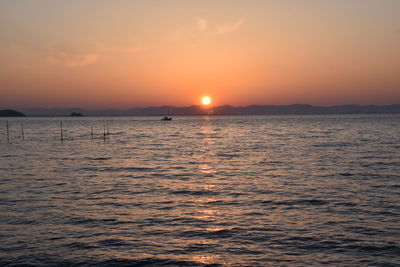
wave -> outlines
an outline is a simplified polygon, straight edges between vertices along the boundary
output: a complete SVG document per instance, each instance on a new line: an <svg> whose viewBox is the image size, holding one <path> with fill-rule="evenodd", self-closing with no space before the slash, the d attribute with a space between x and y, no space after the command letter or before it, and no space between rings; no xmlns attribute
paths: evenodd
<svg viewBox="0 0 400 267"><path fill-rule="evenodd" d="M330 202L326 200L316 199L296 199L294 200L278 201L268 200L264 200L259 202L263 204L276 205L285 205L289 206L298 205L315 205L319 206L320 205L326 205L330 203Z"/></svg>
<svg viewBox="0 0 400 267"><path fill-rule="evenodd" d="M155 170L153 168L143 167L85 167L78 169L83 171L102 172L130 172L128 171L136 172L151 171Z"/></svg>
<svg viewBox="0 0 400 267"><path fill-rule="evenodd" d="M38 256L38 257L33 256L29 257L23 257L16 259L0 259L0 266L18 267L22 266L26 267L47 266L51 267L62 266L67 266L76 267L80 266L91 267L113 267L152 266L168 266L172 267L185 266L223 266L218 264L204 264L196 262L190 261L170 259L154 258L132 259L124 259L114 258L108 259L98 260L88 257L84 260L72 260L49 257Z"/></svg>

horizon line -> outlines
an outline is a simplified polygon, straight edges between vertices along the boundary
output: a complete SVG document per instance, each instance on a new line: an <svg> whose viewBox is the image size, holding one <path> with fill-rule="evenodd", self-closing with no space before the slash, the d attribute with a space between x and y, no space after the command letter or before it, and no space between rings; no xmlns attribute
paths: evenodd
<svg viewBox="0 0 400 267"><path fill-rule="evenodd" d="M366 104L357 104L353 103L345 104L321 105L308 104L304 103L294 103L292 104L259 104L239 105L237 106L229 104L225 104L213 106L205 106L200 104L183 106L166 104L162 105L144 106L139 106L123 108L113 107L96 108L76 107L65 107L59 106L47 107L43 106L21 107L0 107L0 109L50 109L79 110L97 111L102 110L129 110L133 109L154 108L162 108L164 107L177 108L200 107L204 109L216 108L221 107L225 107L242 108L256 106L276 106L280 107L297 106L321 107L324 108L334 107L353 106L365 106L363 107L372 106L383 107L400 105L400 103L386 104L372 104L374 103Z"/></svg>

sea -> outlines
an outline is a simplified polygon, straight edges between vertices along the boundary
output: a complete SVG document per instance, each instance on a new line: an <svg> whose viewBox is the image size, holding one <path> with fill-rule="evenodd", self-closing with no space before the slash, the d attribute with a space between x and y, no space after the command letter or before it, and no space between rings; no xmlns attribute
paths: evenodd
<svg viewBox="0 0 400 267"><path fill-rule="evenodd" d="M0 266L323 266L400 266L400 114L352 114L345 115L196 116L174 117L172 121L161 121L159 117L102 117L0 118Z"/></svg>

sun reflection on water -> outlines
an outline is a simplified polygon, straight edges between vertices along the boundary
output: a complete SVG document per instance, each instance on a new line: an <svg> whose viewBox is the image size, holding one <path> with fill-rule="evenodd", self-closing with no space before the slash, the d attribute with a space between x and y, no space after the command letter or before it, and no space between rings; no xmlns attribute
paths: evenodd
<svg viewBox="0 0 400 267"><path fill-rule="evenodd" d="M198 154L195 156L198 163L197 166L198 172L202 177L201 183L196 183L191 190L199 190L205 194L209 193L218 192L220 185L216 182L218 173L215 160L216 150L216 133L215 128L209 119L209 117L204 117L199 133L201 139L199 142ZM202 195L193 199L196 204L191 217L204 223L198 226L197 231L205 236L196 241L210 248L217 245L214 241L209 240L206 236L211 234L211 235L227 229L215 225L220 224L222 221L223 212L218 207L212 204L219 201L220 198L208 195ZM192 256L186 260L202 264L224 264L224 260L220 254L209 254Z"/></svg>
<svg viewBox="0 0 400 267"><path fill-rule="evenodd" d="M224 264L222 263L221 262L221 257L218 255L195 255L197 256L192 256L190 259L190 261L196 262L202 264Z"/></svg>

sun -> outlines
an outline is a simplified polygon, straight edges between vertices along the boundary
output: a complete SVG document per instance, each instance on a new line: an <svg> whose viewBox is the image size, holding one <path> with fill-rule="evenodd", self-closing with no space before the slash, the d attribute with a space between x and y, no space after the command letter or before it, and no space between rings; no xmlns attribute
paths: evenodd
<svg viewBox="0 0 400 267"><path fill-rule="evenodd" d="M212 101L210 97L206 96L202 97L201 100L202 104L208 106L206 105L210 105Z"/></svg>

